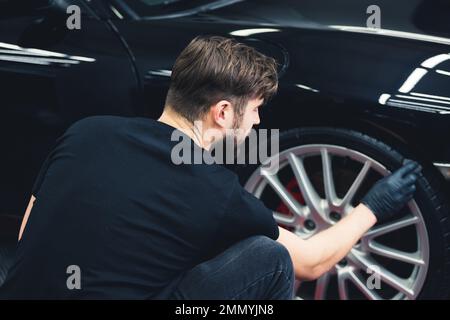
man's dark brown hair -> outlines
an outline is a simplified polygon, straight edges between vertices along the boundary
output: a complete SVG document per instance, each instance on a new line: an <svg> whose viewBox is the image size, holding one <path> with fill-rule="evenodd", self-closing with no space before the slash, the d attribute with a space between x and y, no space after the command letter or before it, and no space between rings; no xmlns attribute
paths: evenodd
<svg viewBox="0 0 450 320"><path fill-rule="evenodd" d="M231 102L238 119L242 117L246 104L250 99L263 98L265 103L276 92L278 84L277 71L277 64L275 59L266 56L252 48L233 39L216 36L203 36L194 38L181 53L173 66L170 85L165 104L183 116L191 122L202 118L212 105L221 100L227 100Z"/></svg>

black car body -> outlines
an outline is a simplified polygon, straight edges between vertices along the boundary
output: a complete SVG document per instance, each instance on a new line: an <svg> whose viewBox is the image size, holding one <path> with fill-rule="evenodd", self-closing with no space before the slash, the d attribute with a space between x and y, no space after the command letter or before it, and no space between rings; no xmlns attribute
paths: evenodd
<svg viewBox="0 0 450 320"><path fill-rule="evenodd" d="M389 1L377 1L383 12L382 29L365 28L369 1L344 1L337 4L331 1L285 1L277 2L266 0L232 1L178 1L149 5L142 1L51 1L49 7L16 0L11 7L24 9L0 12L0 90L2 99L0 144L1 148L0 233L9 239L17 233L17 226L28 202L32 184L43 161L57 139L71 123L91 115L106 114L157 118L162 110L170 78L170 70L178 54L195 36L206 34L234 37L277 59L279 66L279 92L262 111L261 127L287 129L314 127L344 128L357 131L400 149L426 166L441 184L439 192L444 199L450 196L443 183L450 166L450 28L445 20L450 10L447 1L404 1L405 12L399 13L400 4L394 5ZM70 30L65 26L68 15L66 8L72 4L78 5L82 11L81 30Z"/></svg>

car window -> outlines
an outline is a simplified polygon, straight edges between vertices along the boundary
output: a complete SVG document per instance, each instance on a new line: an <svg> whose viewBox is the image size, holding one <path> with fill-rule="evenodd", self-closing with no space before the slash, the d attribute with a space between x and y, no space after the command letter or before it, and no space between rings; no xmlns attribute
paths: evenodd
<svg viewBox="0 0 450 320"><path fill-rule="evenodd" d="M146 5L151 6L160 5L164 5L175 2L176 2L181 0L140 0L140 2Z"/></svg>
<svg viewBox="0 0 450 320"><path fill-rule="evenodd" d="M207 0L132 0L111 0L115 11L122 15L128 15L135 18L148 18L160 16L167 16L181 14L183 15L188 14L193 14L199 11L203 11L208 10L209 7L214 8L225 6L236 2L236 0L217 0L215 1Z"/></svg>

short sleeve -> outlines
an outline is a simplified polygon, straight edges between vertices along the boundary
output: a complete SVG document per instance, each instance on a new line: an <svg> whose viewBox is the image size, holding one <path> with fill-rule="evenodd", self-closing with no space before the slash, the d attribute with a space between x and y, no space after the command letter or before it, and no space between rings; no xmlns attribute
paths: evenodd
<svg viewBox="0 0 450 320"><path fill-rule="evenodd" d="M91 116L77 121L70 125L64 133L56 139L52 151L48 155L44 161L39 171L32 188L32 195L36 196L39 191L47 173L54 159L58 158L58 154L63 147L68 138L75 135L79 137L78 140L82 140L82 133L85 129L86 125L87 124L95 128L96 123L90 124L90 120L94 120L99 117Z"/></svg>
<svg viewBox="0 0 450 320"><path fill-rule="evenodd" d="M36 197L39 191L45 176L50 165L53 153L52 151L46 158L39 171L32 188L31 194Z"/></svg>
<svg viewBox="0 0 450 320"><path fill-rule="evenodd" d="M36 197L39 191L47 173L58 151L67 133L67 131L63 135L56 139L53 148L49 154L48 154L43 163L38 173L32 188L32 194Z"/></svg>
<svg viewBox="0 0 450 320"><path fill-rule="evenodd" d="M260 200L248 192L236 181L219 228L218 236L219 246L225 248L239 241L252 236L259 235L266 236L274 240L278 239L279 234L278 227L271 210L266 207Z"/></svg>

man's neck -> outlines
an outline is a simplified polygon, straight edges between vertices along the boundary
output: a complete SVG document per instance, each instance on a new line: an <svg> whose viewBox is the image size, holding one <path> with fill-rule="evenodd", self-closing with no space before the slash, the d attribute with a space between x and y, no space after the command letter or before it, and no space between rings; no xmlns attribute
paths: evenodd
<svg viewBox="0 0 450 320"><path fill-rule="evenodd" d="M164 123L177 129L181 131L188 136L199 146L203 148L208 150L209 144L205 143L201 132L188 120L174 111L171 107L166 107L160 117L157 121Z"/></svg>

